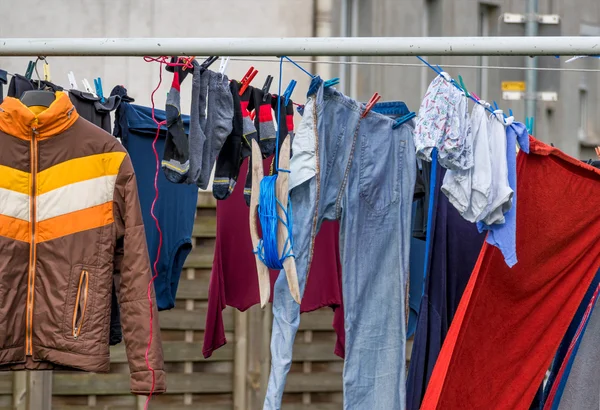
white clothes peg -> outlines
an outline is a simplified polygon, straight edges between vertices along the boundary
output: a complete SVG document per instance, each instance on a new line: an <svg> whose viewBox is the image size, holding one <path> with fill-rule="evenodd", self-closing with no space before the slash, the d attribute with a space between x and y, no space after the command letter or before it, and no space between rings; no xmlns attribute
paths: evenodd
<svg viewBox="0 0 600 410"><path fill-rule="evenodd" d="M84 78L82 81L84 88L85 91L91 94L96 98L97 98L97 96L94 90L90 85L89 81L88 80Z"/></svg>
<svg viewBox="0 0 600 410"><path fill-rule="evenodd" d="M71 90L72 89L77 90L78 88L77 84L73 71L71 71L67 73L67 74Z"/></svg>
<svg viewBox="0 0 600 410"><path fill-rule="evenodd" d="M221 57L219 72L223 75L225 74L230 57Z"/></svg>

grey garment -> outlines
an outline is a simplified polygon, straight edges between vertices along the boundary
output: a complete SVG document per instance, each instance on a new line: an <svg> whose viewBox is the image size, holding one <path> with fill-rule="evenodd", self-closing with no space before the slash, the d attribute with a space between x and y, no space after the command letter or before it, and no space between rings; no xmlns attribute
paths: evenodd
<svg viewBox="0 0 600 410"><path fill-rule="evenodd" d="M181 183L187 180L189 169L189 140L181 117L180 100L180 91L173 87L171 87L166 100L166 119L167 131L163 155L163 159L161 163L165 176L170 182L177 183Z"/></svg>
<svg viewBox="0 0 600 410"><path fill-rule="evenodd" d="M559 410L596 410L600 409L600 372L597 367L600 362L600 305L598 302L593 310L572 366L559 406Z"/></svg>
<svg viewBox="0 0 600 410"><path fill-rule="evenodd" d="M342 270L346 351L343 378L344 410L405 409L406 338L405 323L405 287L408 275L412 201L416 175L416 158L411 126L407 123L393 130L393 119L374 112L360 119L365 106L330 88L324 90L322 81L314 97L313 124L317 167L315 176L301 183L291 191L294 223L293 227L294 251L300 288L303 294L311 262L315 237L323 220L340 220L340 255ZM293 346L300 319L300 306L292 299L283 270L275 283L273 298L273 323L271 343L271 369L264 410L280 410L287 374L291 368ZM295 149L301 145L297 139L303 137L298 131L294 143Z"/></svg>
<svg viewBox="0 0 600 410"><path fill-rule="evenodd" d="M205 128L207 119L206 114L208 91L208 84L209 76L208 71L204 71L194 59L193 66L192 93L190 115L189 138L189 162L188 183L192 184L196 183L200 178L202 167L204 147L206 142Z"/></svg>
<svg viewBox="0 0 600 410"><path fill-rule="evenodd" d="M208 91L207 114L206 121L204 129L205 141L202 153L202 162L200 175L196 182L201 189L206 189L209 185L211 174L216 162L217 157L226 140L233 128L233 118L234 114L233 99L229 85L229 80L225 75L207 70L202 74L203 79L202 83L204 86L205 76L208 82Z"/></svg>

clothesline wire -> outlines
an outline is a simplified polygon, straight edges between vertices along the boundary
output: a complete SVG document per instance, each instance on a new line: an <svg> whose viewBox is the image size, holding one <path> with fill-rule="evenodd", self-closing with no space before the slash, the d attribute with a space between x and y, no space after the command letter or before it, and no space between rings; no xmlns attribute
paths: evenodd
<svg viewBox="0 0 600 410"><path fill-rule="evenodd" d="M541 67L533 68L510 66L459 65L453 64L444 64L444 67L453 68L476 69L514 70L523 71L529 70L538 71L582 72L600 72L600 69L568 68L563 68ZM397 67L407 67L424 68L423 64L415 63L372 62L360 61L314 60L300 60L296 59L293 61L297 63L310 64L315 63L319 64L344 65L384 66ZM230 57L230 60L235 61L270 63L279 63L279 59L257 58L235 57Z"/></svg>

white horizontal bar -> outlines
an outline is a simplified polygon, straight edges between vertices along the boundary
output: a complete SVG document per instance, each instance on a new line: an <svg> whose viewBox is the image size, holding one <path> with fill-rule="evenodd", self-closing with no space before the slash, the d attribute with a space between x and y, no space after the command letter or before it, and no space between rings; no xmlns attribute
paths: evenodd
<svg viewBox="0 0 600 410"><path fill-rule="evenodd" d="M600 54L600 37L386 37L350 38L343 38L8 38L0 39L0 56L141 56L178 55L201 56L213 55L240 56L407 56L459 55L464 56L487 55L585 55Z"/></svg>

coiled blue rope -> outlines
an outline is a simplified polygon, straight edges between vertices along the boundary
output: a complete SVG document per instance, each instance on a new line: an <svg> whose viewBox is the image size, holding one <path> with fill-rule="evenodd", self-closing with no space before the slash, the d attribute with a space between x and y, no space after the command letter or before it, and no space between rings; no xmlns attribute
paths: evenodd
<svg viewBox="0 0 600 410"><path fill-rule="evenodd" d="M260 189L258 205L259 220L260 220L262 232L262 238L259 242L254 252L259 258L268 268L279 270L283 269L283 263L286 258L291 257L296 257L293 253L293 242L292 231L293 227L292 208L291 202L288 197L288 208L285 210L283 204L276 198L276 189L277 173L273 175L264 177L260 184ZM290 170L279 169L279 142L281 125L280 116L281 92L283 57L280 57L280 63L277 108L277 119L276 148L276 168L278 172L290 172ZM279 221L287 228L287 239L284 245L281 256L279 256L277 235ZM278 213L279 209L283 210L284 218L282 219Z"/></svg>

